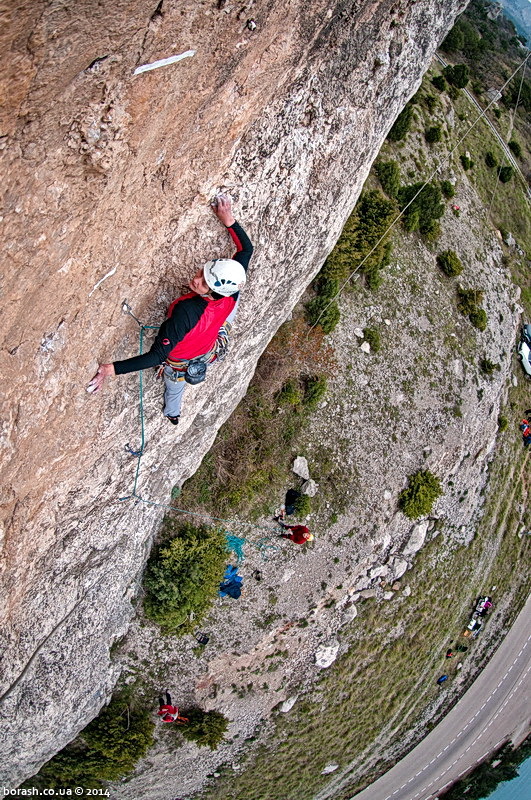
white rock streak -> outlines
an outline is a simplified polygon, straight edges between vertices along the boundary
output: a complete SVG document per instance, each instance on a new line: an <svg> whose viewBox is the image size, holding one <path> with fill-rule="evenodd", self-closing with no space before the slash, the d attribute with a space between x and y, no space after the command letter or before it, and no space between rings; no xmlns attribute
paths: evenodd
<svg viewBox="0 0 531 800"><path fill-rule="evenodd" d="M185 58L194 56L196 51L194 50L189 50L181 54L176 55L147 64L140 66L135 69L133 74L135 75L156 69L173 64Z"/></svg>
<svg viewBox="0 0 531 800"><path fill-rule="evenodd" d="M116 266L107 273L96 283L91 291L88 296L91 297L92 295L95 291L106 279L110 277L116 273Z"/></svg>

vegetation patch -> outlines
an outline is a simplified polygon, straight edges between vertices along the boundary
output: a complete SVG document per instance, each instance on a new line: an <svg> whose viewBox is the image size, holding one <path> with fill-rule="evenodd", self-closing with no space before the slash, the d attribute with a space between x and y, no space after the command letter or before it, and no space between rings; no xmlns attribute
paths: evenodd
<svg viewBox="0 0 531 800"><path fill-rule="evenodd" d="M399 207L403 212L403 225L406 231L418 231L429 238L436 236L439 229L438 220L444 215L444 206L441 201L442 195L439 184L432 182L425 185L422 181L417 183L401 187L398 194Z"/></svg>
<svg viewBox="0 0 531 800"><path fill-rule="evenodd" d="M488 320L486 313L481 307L484 297L483 291L476 289L465 289L460 286L457 290L457 308L463 315L467 316L474 327L481 331L485 330L487 326Z"/></svg>
<svg viewBox="0 0 531 800"><path fill-rule="evenodd" d="M462 263L454 250L446 250L437 255L437 264L448 277L454 277L462 273L463 267Z"/></svg>
<svg viewBox="0 0 531 800"><path fill-rule="evenodd" d="M408 478L408 487L400 493L398 504L403 513L411 519L416 519L428 515L431 511L435 502L443 493L440 479L428 470L420 470Z"/></svg>
<svg viewBox="0 0 531 800"><path fill-rule="evenodd" d="M185 522L178 525L170 517L165 520L164 535L170 539L155 547L149 559L144 576L143 585L145 590L144 609L146 616L159 624L164 633L177 633L181 635L192 631L205 616L217 594L227 560L227 546L224 532L220 529Z"/></svg>
<svg viewBox="0 0 531 800"><path fill-rule="evenodd" d="M154 724L146 710L133 708L123 697L115 697L84 730L75 741L61 751L42 767L38 774L22 784L21 789L63 789L68 786L82 786L86 789L102 788L102 781L119 780L133 770L137 761L144 756L154 742L153 736Z"/></svg>
<svg viewBox="0 0 531 800"><path fill-rule="evenodd" d="M518 768L525 760L531 756L531 737L528 736L524 742L517 748L513 748L511 743L506 744L486 761L482 763L464 778L457 781L439 796L445 800L462 800L463 796L470 800L481 800L490 796L501 782L512 780L517 777L519 773Z"/></svg>
<svg viewBox="0 0 531 800"><path fill-rule="evenodd" d="M225 734L229 724L229 720L222 713L215 710L205 711L197 707L184 710L183 714L188 720L187 724L177 729L180 734L186 739L194 742L199 747L208 747L212 750L216 750L219 745L224 739Z"/></svg>

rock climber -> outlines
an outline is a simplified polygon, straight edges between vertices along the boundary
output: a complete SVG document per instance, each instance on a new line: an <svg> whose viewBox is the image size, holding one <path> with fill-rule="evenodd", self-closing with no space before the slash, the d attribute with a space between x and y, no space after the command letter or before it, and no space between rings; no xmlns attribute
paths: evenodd
<svg viewBox="0 0 531 800"><path fill-rule="evenodd" d="M235 219L230 198L220 193L210 205L218 219L225 225L237 249L232 259L217 259L208 262L198 270L187 286L191 291L173 301L168 308L167 318L162 324L150 350L146 353L124 360L101 364L87 388L89 392L99 391L108 376L119 375L160 365L165 382L164 405L163 413L173 425L178 425L185 382L197 383L204 379L207 366L223 355L226 350L229 332L237 310L240 289L246 284L246 273L253 250L251 242L243 228ZM199 377L191 377L192 368L199 373Z"/></svg>
<svg viewBox="0 0 531 800"><path fill-rule="evenodd" d="M187 724L189 720L187 718L180 716L178 707L172 705L171 698L167 688L160 697L159 695L159 711L156 713L161 717L162 721L167 723L174 722L183 725Z"/></svg>
<svg viewBox="0 0 531 800"><path fill-rule="evenodd" d="M275 521L284 528L291 533L283 533L279 534L280 537L289 539L297 544L303 544L307 542L312 541L314 537L306 526L302 525L297 525L289 526L276 516Z"/></svg>

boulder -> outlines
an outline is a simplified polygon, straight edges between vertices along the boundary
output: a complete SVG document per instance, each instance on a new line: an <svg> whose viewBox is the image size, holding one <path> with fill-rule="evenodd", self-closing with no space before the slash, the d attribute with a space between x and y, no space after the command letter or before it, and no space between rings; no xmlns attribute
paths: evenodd
<svg viewBox="0 0 531 800"><path fill-rule="evenodd" d="M368 354L369 354L371 349L370 346L369 342L365 341L361 344L360 348L362 351Z"/></svg>
<svg viewBox="0 0 531 800"><path fill-rule="evenodd" d="M310 477L307 459L302 456L297 456L294 460L292 471L297 475L302 478L306 481L310 481Z"/></svg>
<svg viewBox="0 0 531 800"><path fill-rule="evenodd" d="M424 544L429 523L426 520L413 527L410 537L404 548L403 553L405 555L412 555L419 551Z"/></svg>
<svg viewBox="0 0 531 800"><path fill-rule="evenodd" d="M317 483L311 479L304 482L301 488L302 493L310 497L314 497L317 493L319 487Z"/></svg>
<svg viewBox="0 0 531 800"><path fill-rule="evenodd" d="M298 698L298 695L293 695L285 700L280 707L280 711L283 713L287 713L291 710Z"/></svg>
<svg viewBox="0 0 531 800"><path fill-rule="evenodd" d="M396 579L398 579L404 575L408 568L408 564L407 560L403 559L395 559L393 563L393 571Z"/></svg>
<svg viewBox="0 0 531 800"><path fill-rule="evenodd" d="M333 763L325 766L321 773L323 775L329 774L333 772L339 768L338 764Z"/></svg>
<svg viewBox="0 0 531 800"><path fill-rule="evenodd" d="M336 659L339 651L340 643L336 640L332 640L327 643L319 646L315 654L315 662L318 667L323 668L328 668Z"/></svg>

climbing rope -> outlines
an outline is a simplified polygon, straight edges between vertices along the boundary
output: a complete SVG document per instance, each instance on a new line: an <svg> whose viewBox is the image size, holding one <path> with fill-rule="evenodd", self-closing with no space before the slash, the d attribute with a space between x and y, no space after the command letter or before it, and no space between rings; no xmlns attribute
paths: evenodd
<svg viewBox="0 0 531 800"><path fill-rule="evenodd" d="M269 526L265 526L239 520L229 520L211 515L207 513L195 512L180 508L172 504L145 499L137 492L141 459L144 453L146 444L145 437L143 394L143 371L139 370L139 408L141 435L140 447L135 451L128 442L125 446L125 450L137 459L133 488L131 494L118 498L121 502L131 500L149 505L167 509L179 513L227 524L231 526L242 525L268 531L270 534L273 529ZM248 543L254 546L260 551L263 558L267 558L267 551L275 551L279 549L276 545L268 544L270 537L264 536L256 542L249 542L246 538L237 536L226 531L227 542L229 549L235 551L238 561L243 560L243 545ZM143 355L143 343L144 331L150 329L158 329L160 325L145 325L135 316L126 300L122 305L122 309L134 319L139 326L139 354Z"/></svg>

